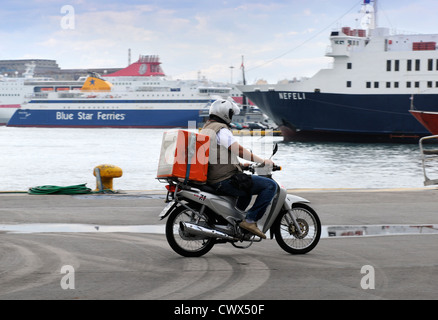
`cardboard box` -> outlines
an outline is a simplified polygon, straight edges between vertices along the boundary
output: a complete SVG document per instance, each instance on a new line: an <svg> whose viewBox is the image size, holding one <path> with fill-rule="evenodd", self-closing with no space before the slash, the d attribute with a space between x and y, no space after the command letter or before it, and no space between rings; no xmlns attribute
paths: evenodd
<svg viewBox="0 0 438 320"><path fill-rule="evenodd" d="M207 181L208 164L210 141L208 136L184 130L173 130L164 133L162 143L158 168L157 174L157 178L171 178L194 181L203 183Z"/></svg>

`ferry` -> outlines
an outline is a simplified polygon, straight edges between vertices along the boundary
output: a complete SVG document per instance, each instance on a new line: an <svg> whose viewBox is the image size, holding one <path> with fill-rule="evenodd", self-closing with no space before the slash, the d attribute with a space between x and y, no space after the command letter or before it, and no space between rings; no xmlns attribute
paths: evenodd
<svg viewBox="0 0 438 320"><path fill-rule="evenodd" d="M361 11L362 19L361 28L341 27L331 31L330 44L325 56L332 58L333 64L331 68L321 70L309 79L293 82L273 84L237 86L240 90L280 127L285 140L298 141L324 141L375 142L392 142L417 141L421 137L429 134L428 130L410 114L411 96L415 95L416 105L421 105L424 112L438 111L438 52L437 48L438 34L413 34L391 33L389 28L379 27L376 22L378 1L364 0Z"/></svg>
<svg viewBox="0 0 438 320"><path fill-rule="evenodd" d="M16 110L20 108L20 104L24 99L24 94L23 89L24 83L24 79L20 78L11 78L0 75L0 125L6 125L6 124Z"/></svg>
<svg viewBox="0 0 438 320"><path fill-rule="evenodd" d="M202 110L208 108L212 101L218 98L239 97L243 94L233 87L210 82L205 79L189 80L173 80L166 77L162 69L159 57L154 55L141 55L138 61L115 73L101 76L95 73L90 74L80 89L54 92L33 92L23 104L21 108L14 113L7 125L13 127L60 127L83 128L108 127L121 128L163 128L188 127L190 122L201 123L203 120L201 116Z"/></svg>
<svg viewBox="0 0 438 320"><path fill-rule="evenodd" d="M0 75L0 125L6 125L14 113L21 108L21 104L26 100L26 96L35 92L70 90L77 88L81 88L85 79L79 79L76 81L55 81L54 79L47 77L34 77L35 64L28 64L25 71L21 77Z"/></svg>

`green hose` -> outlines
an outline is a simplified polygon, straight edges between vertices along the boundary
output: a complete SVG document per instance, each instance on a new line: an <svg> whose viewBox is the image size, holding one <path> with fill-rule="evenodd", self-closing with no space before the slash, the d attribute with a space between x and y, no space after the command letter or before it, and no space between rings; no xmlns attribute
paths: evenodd
<svg viewBox="0 0 438 320"><path fill-rule="evenodd" d="M64 187L48 185L29 188L28 193L31 194L37 195L56 194L64 195L81 194L86 194L93 193L91 189L86 187L86 184L79 184L81 185L76 185Z"/></svg>

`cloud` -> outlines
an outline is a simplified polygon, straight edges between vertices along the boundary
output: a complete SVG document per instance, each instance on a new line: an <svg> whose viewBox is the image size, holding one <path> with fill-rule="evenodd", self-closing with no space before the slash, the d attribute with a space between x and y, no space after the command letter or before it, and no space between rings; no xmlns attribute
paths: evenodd
<svg viewBox="0 0 438 320"><path fill-rule="evenodd" d="M321 66L326 67L325 49L329 44L330 23L335 26L335 20L353 5L346 0L341 1L317 0L310 2L295 0L282 1L242 0L204 1L200 0L173 0L151 1L129 0L123 2L111 0L74 0L66 2L59 0L31 0L27 1L5 1L0 12L0 57L7 59L17 59L24 56L57 60L61 68L109 67L122 67L126 65L128 48L132 49L133 60L140 54L155 54L160 56L166 73L173 75L191 75L196 77L199 70L210 79L229 81L231 64L236 67L234 71L237 79L237 70L241 62L241 55L245 56L249 79L256 78L265 78L272 82L287 76L308 76ZM438 8L438 1L420 0L414 3L402 0L397 7L381 4L383 13L380 22L389 15L394 26L403 26L415 30L422 28L431 32L436 23L431 8ZM69 3L75 8L75 28L67 31L61 27L62 14L61 7ZM342 20L354 27L356 15L360 8L359 0L357 10L344 16ZM419 25L412 15L423 21Z"/></svg>
<svg viewBox="0 0 438 320"><path fill-rule="evenodd" d="M175 75L197 75L199 70L209 78L228 81L230 77L230 65L239 66L243 54L249 61L262 58L269 59L292 45L289 41L302 33L285 27L289 23L277 18L278 12L287 6L282 3L251 2L234 5L235 1L230 1L228 5L221 7L220 3L192 1L183 3L165 0L155 5L127 2L127 3L92 1L86 3L79 1L71 2L75 10L75 26L73 30L62 28L61 22L64 16L61 12L61 1L31 3L28 10L38 8L40 15L25 10L22 14L38 18L27 24L27 29L16 38L30 39L33 44L23 45L15 41L11 48L23 55L57 60L61 68L112 67L122 67L126 64L128 47L132 49L133 60L137 54L157 54L161 56L165 71ZM281 16L289 16L284 11ZM283 30L275 33L270 30Z"/></svg>
<svg viewBox="0 0 438 320"><path fill-rule="evenodd" d="M312 16L312 11L309 9L305 9L303 12L304 16Z"/></svg>

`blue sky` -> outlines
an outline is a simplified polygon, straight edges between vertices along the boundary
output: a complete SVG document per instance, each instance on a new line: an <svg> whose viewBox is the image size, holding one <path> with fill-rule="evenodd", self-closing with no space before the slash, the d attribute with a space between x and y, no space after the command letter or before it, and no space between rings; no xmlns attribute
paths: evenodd
<svg viewBox="0 0 438 320"><path fill-rule="evenodd" d="M240 63L244 55L248 83L263 79L273 82L287 78L311 76L321 69L329 66L330 59L323 57L329 43L328 37L333 28L344 26L356 27L362 0L275 0L165 0L153 1L75 0L68 1L48 0L3 1L0 11L0 59L56 59L61 68L122 67L127 65L129 47L132 52L132 61L136 60L140 54L160 55L164 72L174 78L196 78L199 71L208 78L217 81L230 81L232 72L234 82L241 80ZM438 33L438 23L435 16L438 11L438 0L379 0L379 25L402 31L421 33ZM74 28L64 28L68 14L60 9L69 4L74 10ZM235 67L231 73L230 65Z"/></svg>

